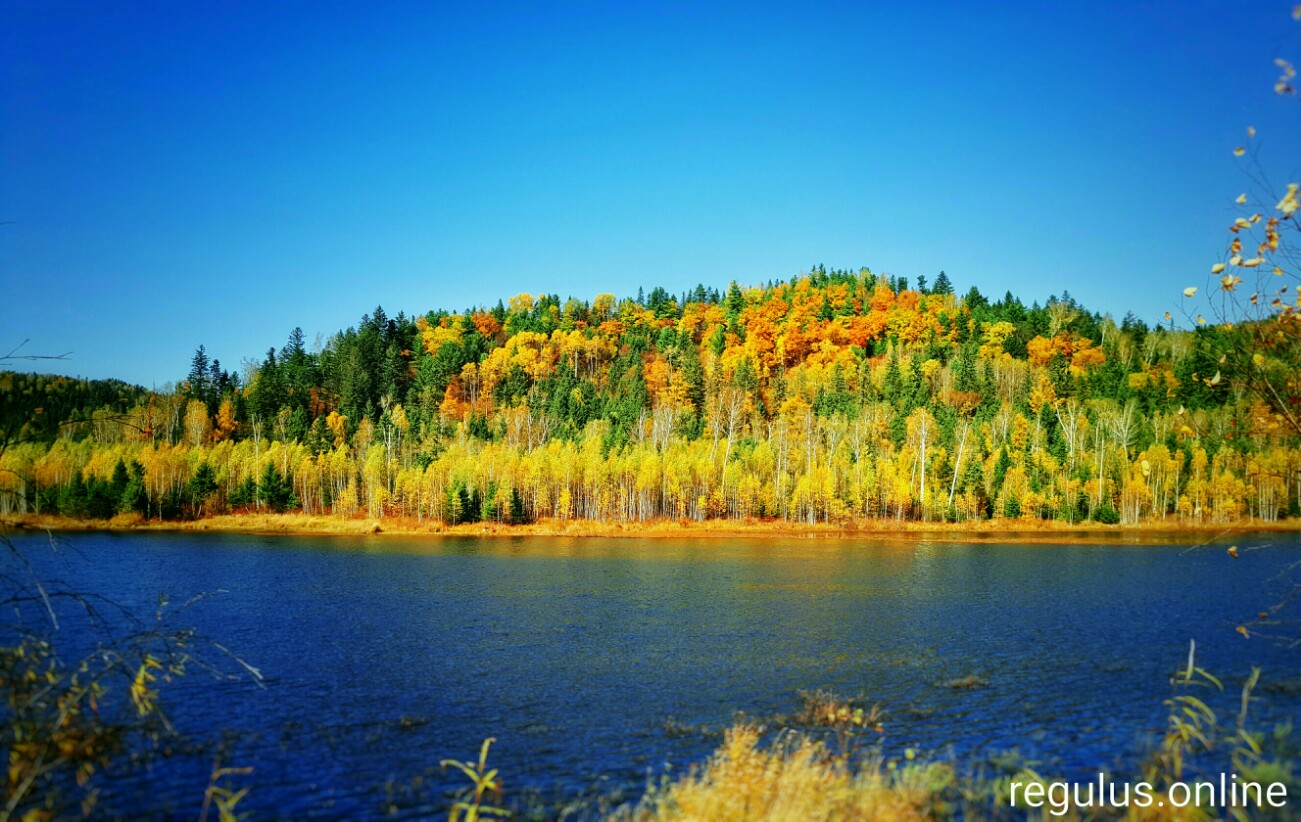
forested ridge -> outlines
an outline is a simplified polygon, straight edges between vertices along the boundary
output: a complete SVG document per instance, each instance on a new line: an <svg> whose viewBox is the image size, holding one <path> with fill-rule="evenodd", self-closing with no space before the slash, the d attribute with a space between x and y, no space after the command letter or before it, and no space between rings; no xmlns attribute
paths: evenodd
<svg viewBox="0 0 1301 822"><path fill-rule="evenodd" d="M0 460L0 513L182 518L243 509L443 521L783 519L811 523L849 523L870 519L965 521L993 518L1134 523L1151 518L1182 522L1270 521L1300 514L1301 452L1289 417L1296 395L1265 397L1227 367L1242 343L1241 328L1208 324L1185 330L1093 313L1066 294L1028 306L1010 294L993 301L974 287L959 297L944 272L930 282L818 267L788 281L672 294L661 288L620 300L606 293L589 300L523 293L493 307L390 317L380 307L310 351L299 328L240 373L228 371L200 345L176 390L150 391L116 382L14 373L0 375L4 448Z"/></svg>

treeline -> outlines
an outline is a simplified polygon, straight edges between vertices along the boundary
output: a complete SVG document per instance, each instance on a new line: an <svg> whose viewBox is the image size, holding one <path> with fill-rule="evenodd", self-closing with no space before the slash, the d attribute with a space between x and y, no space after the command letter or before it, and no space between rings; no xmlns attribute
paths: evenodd
<svg viewBox="0 0 1301 822"><path fill-rule="evenodd" d="M0 372L0 446L21 441L52 442L61 435L82 436L97 418L118 418L148 399L149 391L118 380L89 380L64 376L9 372ZM64 425L82 423L75 430L65 431Z"/></svg>
<svg viewBox="0 0 1301 822"><path fill-rule="evenodd" d="M47 404L47 422L25 417L0 459L0 510L100 517L117 512L167 518L250 508L462 521L523 522L538 518L609 520L755 518L840 522L880 517L959 521L1016 517L1131 522L1150 517L1218 521L1298 515L1301 453L1276 409L1221 371L1232 335L1212 325L1184 331L1091 313L1067 295L1029 306L1010 294L993 301L973 288L960 298L943 272L931 283L819 268L789 281L673 295L661 288L620 300L608 294L585 300L523 294L489 308L389 318L380 308L310 351L299 329L246 374L227 373L201 346L174 392L82 389L83 403ZM29 411L51 379L9 374L0 384L7 395L22 385Z"/></svg>

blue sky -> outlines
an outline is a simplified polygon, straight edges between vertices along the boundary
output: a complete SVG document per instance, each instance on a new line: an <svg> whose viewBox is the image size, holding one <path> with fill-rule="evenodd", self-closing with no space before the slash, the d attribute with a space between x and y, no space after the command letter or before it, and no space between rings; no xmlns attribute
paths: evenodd
<svg viewBox="0 0 1301 822"><path fill-rule="evenodd" d="M327 337L381 303L390 314L486 304L522 291L584 296L787 278L820 263L914 277L947 271L957 287L1040 300L1065 289L1092 309L1156 320L1217 260L1244 179L1231 152L1254 124L1266 166L1279 179L1297 179L1298 103L1274 96L1275 55L1301 56L1301 28L1279 2L1092 3L594 4L65 3L42 0L0 7L0 222L0 333L0 348L30 338L29 351L74 354L49 370L160 385L182 378L198 343L230 368L283 344L293 326Z"/></svg>

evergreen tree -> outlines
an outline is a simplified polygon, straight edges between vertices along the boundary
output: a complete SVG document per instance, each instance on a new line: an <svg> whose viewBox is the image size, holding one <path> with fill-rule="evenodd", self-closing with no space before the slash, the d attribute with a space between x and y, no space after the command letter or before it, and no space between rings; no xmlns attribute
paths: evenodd
<svg viewBox="0 0 1301 822"><path fill-rule="evenodd" d="M950 280L945 272L941 271L938 276L931 291L934 295L950 295L954 293Z"/></svg>
<svg viewBox="0 0 1301 822"><path fill-rule="evenodd" d="M896 402L903 393L903 380L897 351L891 351L882 387L882 398L890 403Z"/></svg>
<svg viewBox="0 0 1301 822"><path fill-rule="evenodd" d="M129 477L120 497L117 509L119 513L137 513L143 515L148 515L149 501L147 491L144 482L144 468L137 462L133 462L129 472Z"/></svg>
<svg viewBox="0 0 1301 822"><path fill-rule="evenodd" d="M285 402L285 388L274 348L270 348L258 374L253 394L253 410L264 420L272 420Z"/></svg>
<svg viewBox="0 0 1301 822"><path fill-rule="evenodd" d="M218 486L215 478L215 474L211 466L205 462L198 466L187 484L186 493L190 504L196 516L202 516L205 502L208 496L217 490Z"/></svg>
<svg viewBox="0 0 1301 822"><path fill-rule="evenodd" d="M496 484L490 482L480 504L480 515L479 520L487 522L493 522L498 521L500 512L496 496Z"/></svg>
<svg viewBox="0 0 1301 822"><path fill-rule="evenodd" d="M955 386L958 391L965 392L977 392L981 386L977 373L976 364L978 352L978 347L973 343L969 343L961 347L959 356L954 365Z"/></svg>
<svg viewBox="0 0 1301 822"><path fill-rule="evenodd" d="M740 288L736 282L732 281L729 286L725 304L726 315L730 321L736 321L745 307L745 300Z"/></svg>
<svg viewBox="0 0 1301 822"><path fill-rule="evenodd" d="M209 369L209 376L206 401L208 405L209 414L216 414L223 394L230 389L230 380L221 367L220 361L215 358L211 361Z"/></svg>
<svg viewBox="0 0 1301 822"><path fill-rule="evenodd" d="M227 502L231 508L242 508L255 505L258 497L258 488L256 480L252 477L247 477L230 492Z"/></svg>
<svg viewBox="0 0 1301 822"><path fill-rule="evenodd" d="M80 471L74 471L70 481L61 488L59 499L58 508L64 515L76 518L86 518L89 514L89 494L87 485Z"/></svg>
<svg viewBox="0 0 1301 822"><path fill-rule="evenodd" d="M115 466L110 483L110 496L114 509L120 508L121 501L125 493L130 480L130 476L126 465L123 460L119 459Z"/></svg>
<svg viewBox="0 0 1301 822"><path fill-rule="evenodd" d="M258 491L262 503L275 512L301 508L301 503L286 478L282 476L272 463L268 463L258 486Z"/></svg>
<svg viewBox="0 0 1301 822"><path fill-rule="evenodd" d="M509 501L509 507L508 516L510 524L517 525L529 522L523 499L516 488L512 488Z"/></svg>
<svg viewBox="0 0 1301 822"><path fill-rule="evenodd" d="M210 363L204 345L200 344L192 359L191 368L187 377L189 396L204 402L210 405Z"/></svg>

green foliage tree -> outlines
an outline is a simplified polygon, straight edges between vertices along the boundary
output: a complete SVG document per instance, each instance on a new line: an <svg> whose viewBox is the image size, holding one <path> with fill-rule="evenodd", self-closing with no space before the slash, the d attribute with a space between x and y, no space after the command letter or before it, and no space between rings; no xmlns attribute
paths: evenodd
<svg viewBox="0 0 1301 822"><path fill-rule="evenodd" d="M288 480L276 468L274 464L268 463L264 470L258 486L258 491L262 504L277 513L301 508L301 503Z"/></svg>
<svg viewBox="0 0 1301 822"><path fill-rule="evenodd" d="M188 500L196 516L203 516L206 499L218 489L214 471L211 466L205 462L198 466L188 482L186 488Z"/></svg>

